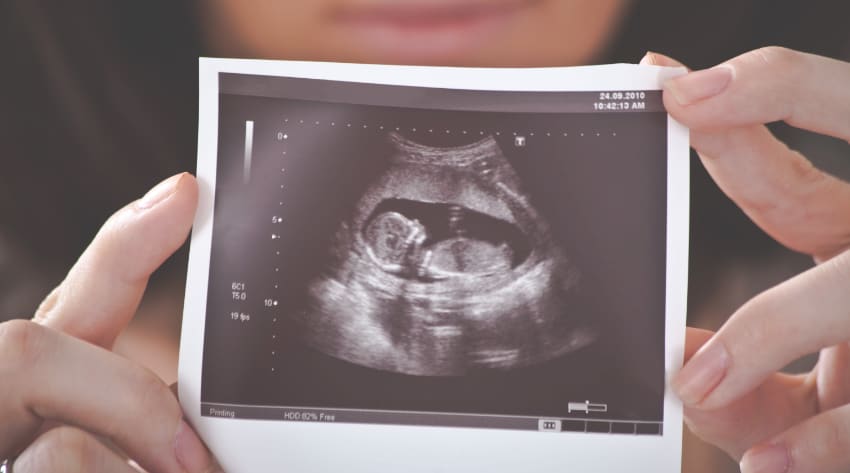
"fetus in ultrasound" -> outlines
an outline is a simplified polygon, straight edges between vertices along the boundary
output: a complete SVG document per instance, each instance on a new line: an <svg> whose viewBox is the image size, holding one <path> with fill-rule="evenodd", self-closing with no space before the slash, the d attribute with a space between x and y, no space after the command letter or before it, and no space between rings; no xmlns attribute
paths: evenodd
<svg viewBox="0 0 850 473"><path fill-rule="evenodd" d="M547 224L522 191L520 180L493 137L460 147L438 148L415 143L397 134L388 135L395 149L386 171L369 186L349 218L342 222L332 242L330 264L310 286L308 308L296 317L304 342L323 353L358 365L405 374L429 376L457 376L483 370L506 370L551 360L591 344L595 337L587 314L580 313L573 300L580 273L553 242Z"/></svg>

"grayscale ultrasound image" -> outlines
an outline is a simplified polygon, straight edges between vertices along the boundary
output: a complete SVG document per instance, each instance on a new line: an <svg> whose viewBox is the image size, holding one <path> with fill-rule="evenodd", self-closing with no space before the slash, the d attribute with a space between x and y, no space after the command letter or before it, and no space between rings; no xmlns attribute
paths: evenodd
<svg viewBox="0 0 850 473"><path fill-rule="evenodd" d="M593 431L597 419L607 432L660 434L664 395L667 117L658 92L646 92L646 106L631 112L601 112L592 106L598 92L553 93L462 91L222 74L219 101L219 135L201 394L203 415L273 420L314 420L315 409L336 422L537 429L541 417L580 422L577 430Z"/></svg>
<svg viewBox="0 0 850 473"><path fill-rule="evenodd" d="M394 133L388 136L394 148L387 170L370 185L338 231L331 247L333 258L326 274L311 284L309 309L300 315L306 342L324 353L362 366L415 375L462 375L476 368L513 368L554 358L589 344L594 336L575 314L580 308L568 306L566 295L578 281L578 271L552 241L547 224L523 192L521 182L492 136L462 146L441 148L419 144Z"/></svg>

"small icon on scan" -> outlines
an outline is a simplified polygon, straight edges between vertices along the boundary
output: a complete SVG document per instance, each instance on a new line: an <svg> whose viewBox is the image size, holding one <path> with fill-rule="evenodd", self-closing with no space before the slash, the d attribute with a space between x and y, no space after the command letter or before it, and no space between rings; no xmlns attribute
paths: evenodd
<svg viewBox="0 0 850 473"><path fill-rule="evenodd" d="M583 412L587 414L594 412L607 412L608 408L608 404L598 403L591 403L592 402L588 401L583 402L568 402L568 413L579 412Z"/></svg>
<svg viewBox="0 0 850 473"><path fill-rule="evenodd" d="M540 419L538 425L540 431L553 432L561 432L561 420L544 419Z"/></svg>

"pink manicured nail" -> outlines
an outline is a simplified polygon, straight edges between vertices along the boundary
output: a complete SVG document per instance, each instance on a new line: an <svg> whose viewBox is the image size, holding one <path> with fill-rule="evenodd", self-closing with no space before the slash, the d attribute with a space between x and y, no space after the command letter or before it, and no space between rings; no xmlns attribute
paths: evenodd
<svg viewBox="0 0 850 473"><path fill-rule="evenodd" d="M671 65L675 64L678 65L678 61L676 61L669 57L659 53L651 51L647 51L639 63L641 65ZM661 64L659 64L659 59L661 59Z"/></svg>
<svg viewBox="0 0 850 473"><path fill-rule="evenodd" d="M152 208L157 204L163 201L175 192L178 186L180 180L184 177L185 173L182 173L171 177L161 182L149 191L137 202L136 207L143 210Z"/></svg>
<svg viewBox="0 0 850 473"><path fill-rule="evenodd" d="M725 90L732 81L734 74L733 68L728 65L721 65L708 69L694 72L669 80L664 84L664 88L669 91L680 105L685 106L716 96Z"/></svg>
<svg viewBox="0 0 850 473"><path fill-rule="evenodd" d="M654 53L650 51L647 51L638 64L643 65L655 65L653 59L653 57Z"/></svg>
<svg viewBox="0 0 850 473"><path fill-rule="evenodd" d="M790 467L790 459L787 448L781 445L770 445L756 447L747 452L741 461L740 466L742 473L786 473Z"/></svg>
<svg viewBox="0 0 850 473"><path fill-rule="evenodd" d="M729 363L729 355L722 343L716 341L710 343L694 355L692 359L687 363L672 382L672 387L686 406L697 406L721 382L727 371Z"/></svg>
<svg viewBox="0 0 850 473"><path fill-rule="evenodd" d="M175 436L174 447L176 457L181 466L189 473L205 473L210 470L212 464L210 455L201 441L190 427L182 419Z"/></svg>

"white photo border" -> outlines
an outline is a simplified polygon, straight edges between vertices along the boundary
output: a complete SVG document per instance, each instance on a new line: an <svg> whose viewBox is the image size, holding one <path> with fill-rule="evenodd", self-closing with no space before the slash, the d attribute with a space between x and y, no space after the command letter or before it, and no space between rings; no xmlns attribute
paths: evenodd
<svg viewBox="0 0 850 473"><path fill-rule="evenodd" d="M664 399L663 435L657 436L560 432L556 434L513 430L360 424L332 424L229 419L201 416L201 380L216 175L219 108L219 73L231 73L449 89L509 91L561 91L660 90L663 81L684 73L685 69L623 64L569 68L491 69L445 68L203 58L199 62L199 124L197 177L200 189L199 204L192 234L184 308L179 367L179 395L186 416L217 457L225 471L232 473L278 470L302 473L339 471L372 473L381 472L431 473L441 471L531 472L569 471L573 473L646 471L656 473L673 473L681 470L682 406L667 387ZM667 380L683 366L688 270L689 174L689 141L687 129L668 116L665 368Z"/></svg>

